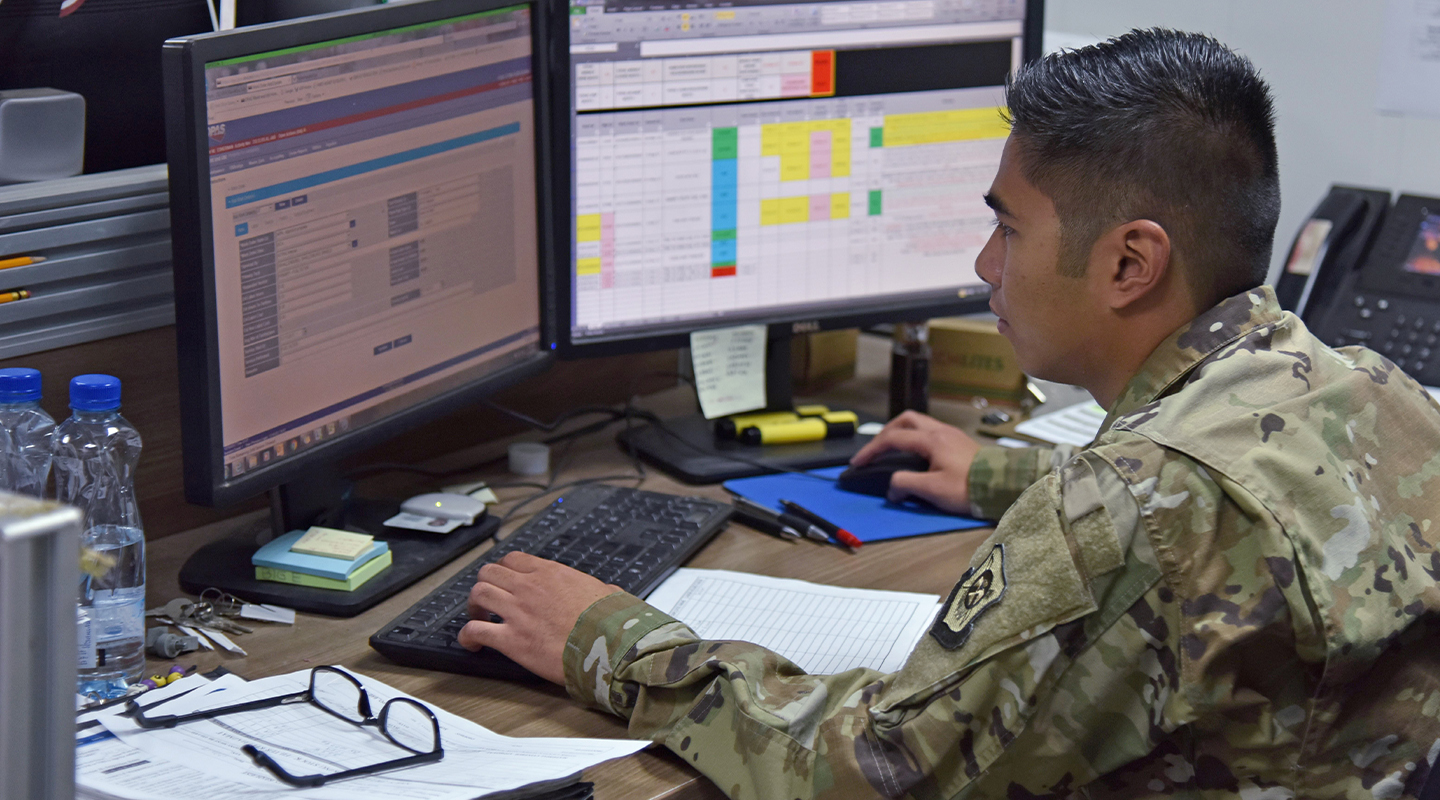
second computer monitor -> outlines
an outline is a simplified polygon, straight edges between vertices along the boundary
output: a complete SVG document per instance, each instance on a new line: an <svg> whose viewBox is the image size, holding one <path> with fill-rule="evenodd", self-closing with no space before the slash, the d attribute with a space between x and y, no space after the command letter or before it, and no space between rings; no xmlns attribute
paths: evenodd
<svg viewBox="0 0 1440 800"><path fill-rule="evenodd" d="M570 257L560 299L561 345L569 355L679 345L693 329L748 322L799 323L811 329L983 309L985 287L972 266L994 219L982 198L995 173L1008 130L1001 116L1005 79L1038 45L1039 2L931 0L776 3L771 0L741 0L704 8L642 0L572 0L569 19Z"/></svg>

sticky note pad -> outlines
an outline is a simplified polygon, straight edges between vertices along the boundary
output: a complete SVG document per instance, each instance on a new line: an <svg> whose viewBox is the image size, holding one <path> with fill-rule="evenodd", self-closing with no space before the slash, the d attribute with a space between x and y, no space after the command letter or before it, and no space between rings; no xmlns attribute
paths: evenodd
<svg viewBox="0 0 1440 800"><path fill-rule="evenodd" d="M313 526L289 548L292 552L350 560L354 560L371 549L374 537L368 534L363 534L318 526Z"/></svg>

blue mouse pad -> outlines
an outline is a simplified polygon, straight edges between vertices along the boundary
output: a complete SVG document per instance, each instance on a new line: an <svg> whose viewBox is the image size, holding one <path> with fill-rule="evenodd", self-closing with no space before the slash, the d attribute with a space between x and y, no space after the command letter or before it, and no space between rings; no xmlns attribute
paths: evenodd
<svg viewBox="0 0 1440 800"><path fill-rule="evenodd" d="M809 475L832 479L822 480L802 474L784 473L730 480L722 484L728 491L779 511L781 498L796 503L852 533L863 542L868 542L984 527L992 523L964 516L950 514L919 502L892 503L883 498L841 490L833 480L846 468L842 466L809 471Z"/></svg>

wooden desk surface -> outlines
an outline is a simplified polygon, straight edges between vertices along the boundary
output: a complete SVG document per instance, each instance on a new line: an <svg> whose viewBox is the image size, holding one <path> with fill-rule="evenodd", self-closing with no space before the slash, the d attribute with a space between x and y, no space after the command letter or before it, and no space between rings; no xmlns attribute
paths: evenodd
<svg viewBox="0 0 1440 800"><path fill-rule="evenodd" d="M234 638L250 655L243 657L200 651L177 659L206 671L220 664L249 680L330 663L353 668L505 735L626 738L623 720L575 706L562 688L546 684L519 684L397 666L369 648L369 636L454 574L456 568L492 546L489 542L357 618L339 619L301 614L294 626L255 623L256 632ZM789 543L732 523L688 564L695 567L731 569L843 586L948 593L989 529L875 543L855 554L805 541ZM653 747L633 757L603 764L586 772L601 798L724 797L710 782L663 748ZM152 542L148 556L149 578L147 591L150 608L183 595L176 579L181 564L200 546L246 526L259 530L269 524L266 515L254 513ZM557 483L589 476L633 472L633 468L607 434L578 440L566 459ZM642 486L648 490L729 499L720 486L693 487L677 482L651 469ZM533 490L499 489L502 500L521 498ZM521 514L501 528L502 538L524 521ZM151 673L167 670L171 662L151 661ZM884 397L862 385L855 394Z"/></svg>

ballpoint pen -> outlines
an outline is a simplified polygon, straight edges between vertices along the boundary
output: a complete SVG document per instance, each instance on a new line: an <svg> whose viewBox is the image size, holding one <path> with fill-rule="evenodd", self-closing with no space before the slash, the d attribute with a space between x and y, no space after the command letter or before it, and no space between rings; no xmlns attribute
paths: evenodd
<svg viewBox="0 0 1440 800"><path fill-rule="evenodd" d="M864 544L854 534L796 503L783 499L779 501L784 506L788 513L804 520L826 533L838 543L850 549L852 553L857 551Z"/></svg>
<svg viewBox="0 0 1440 800"><path fill-rule="evenodd" d="M751 513L750 511L737 505L735 509L735 518L750 527L760 531L792 542L801 538L801 534L792 528L781 523L775 518Z"/></svg>

